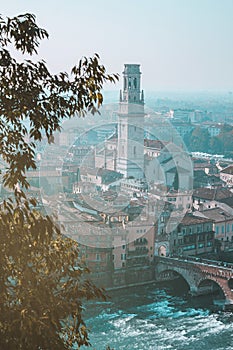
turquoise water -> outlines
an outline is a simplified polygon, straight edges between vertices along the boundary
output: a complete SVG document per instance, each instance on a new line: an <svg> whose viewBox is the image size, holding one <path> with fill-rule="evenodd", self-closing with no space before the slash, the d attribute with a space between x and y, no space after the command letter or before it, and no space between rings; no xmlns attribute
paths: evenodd
<svg viewBox="0 0 233 350"><path fill-rule="evenodd" d="M163 350L167 349L178 350L233 350L233 314L229 312L223 312L213 308L210 298L187 300L184 297L172 295L170 291L166 288L162 289L152 286L137 289L132 289L127 291L123 290L113 294L108 302L102 303L92 303L87 309L88 317L86 321L91 331L90 336L90 340L95 350L104 350L108 344L115 350L127 349L132 350L136 349L143 350Z"/></svg>

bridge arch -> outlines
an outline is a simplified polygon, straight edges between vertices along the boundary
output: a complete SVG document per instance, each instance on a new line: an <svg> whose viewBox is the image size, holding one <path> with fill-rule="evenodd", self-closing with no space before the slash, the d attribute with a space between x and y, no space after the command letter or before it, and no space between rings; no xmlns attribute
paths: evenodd
<svg viewBox="0 0 233 350"><path fill-rule="evenodd" d="M229 279L228 282L228 286L232 291L233 289L233 277Z"/></svg>
<svg viewBox="0 0 233 350"><path fill-rule="evenodd" d="M197 293L198 292L203 295L204 294L213 294L218 292L222 298L227 298L226 292L223 287L222 287L218 281L218 280L208 277L206 278L202 278L199 282L197 287L198 287Z"/></svg>
<svg viewBox="0 0 233 350"><path fill-rule="evenodd" d="M181 279L177 285L178 288L172 288L177 290L182 288L183 290L188 292L191 288L190 281L188 281L186 277L177 269L173 268L168 268L163 270L159 273L158 278L161 281L177 281L175 280L179 278ZM182 283L181 281L182 279Z"/></svg>

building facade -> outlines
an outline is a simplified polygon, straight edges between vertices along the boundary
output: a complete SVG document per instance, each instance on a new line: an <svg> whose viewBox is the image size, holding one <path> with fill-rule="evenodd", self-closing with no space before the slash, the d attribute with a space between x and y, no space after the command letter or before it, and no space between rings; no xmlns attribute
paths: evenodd
<svg viewBox="0 0 233 350"><path fill-rule="evenodd" d="M206 218L200 217L190 214L186 214L176 228L176 229L171 232L170 237L170 254L175 255L189 256L193 256L201 254L213 252L214 248L214 237L213 220Z"/></svg>

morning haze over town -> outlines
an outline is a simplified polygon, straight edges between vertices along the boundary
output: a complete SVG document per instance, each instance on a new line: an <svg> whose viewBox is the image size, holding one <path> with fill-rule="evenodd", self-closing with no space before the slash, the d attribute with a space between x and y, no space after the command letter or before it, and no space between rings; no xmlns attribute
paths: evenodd
<svg viewBox="0 0 233 350"><path fill-rule="evenodd" d="M85 305L85 320L90 332L90 339L95 349L104 349L108 343L112 349L127 349L228 350L233 348L233 131L233 47L232 43L233 25L233 0L181 0L109 1L105 0L32 2L24 0L1 4L1 13L10 16L29 12L35 14L39 25L49 31L49 39L42 42L39 53L53 73L63 70L68 71L83 56L92 56L97 52L109 73L119 73L119 81L114 84L107 83L103 92L104 99L99 114L88 114L83 118L77 117L64 121L60 132L55 133L51 143L45 137L37 144L36 153L37 170L29 169L26 174L30 184L27 192L37 199L37 208L44 214L55 214L57 224L65 235L78 242L80 256L90 270L89 278L99 287L106 289L109 297L106 301L93 301ZM1 200L8 196L8 190L1 186ZM1 174L4 174L4 165L1 161Z"/></svg>

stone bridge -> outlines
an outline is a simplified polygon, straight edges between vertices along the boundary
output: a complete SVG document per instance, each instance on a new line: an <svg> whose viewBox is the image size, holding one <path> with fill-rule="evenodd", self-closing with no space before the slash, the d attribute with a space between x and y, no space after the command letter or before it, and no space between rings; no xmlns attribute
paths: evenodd
<svg viewBox="0 0 233 350"><path fill-rule="evenodd" d="M173 279L177 274L182 276L186 281L190 288L190 295L197 296L207 294L213 294L216 284L220 287L225 297L225 305L232 306L233 308L233 266L224 263L225 266L221 266L220 262L204 260L206 261L191 259L172 258L159 256L155 258L155 281L161 281Z"/></svg>

